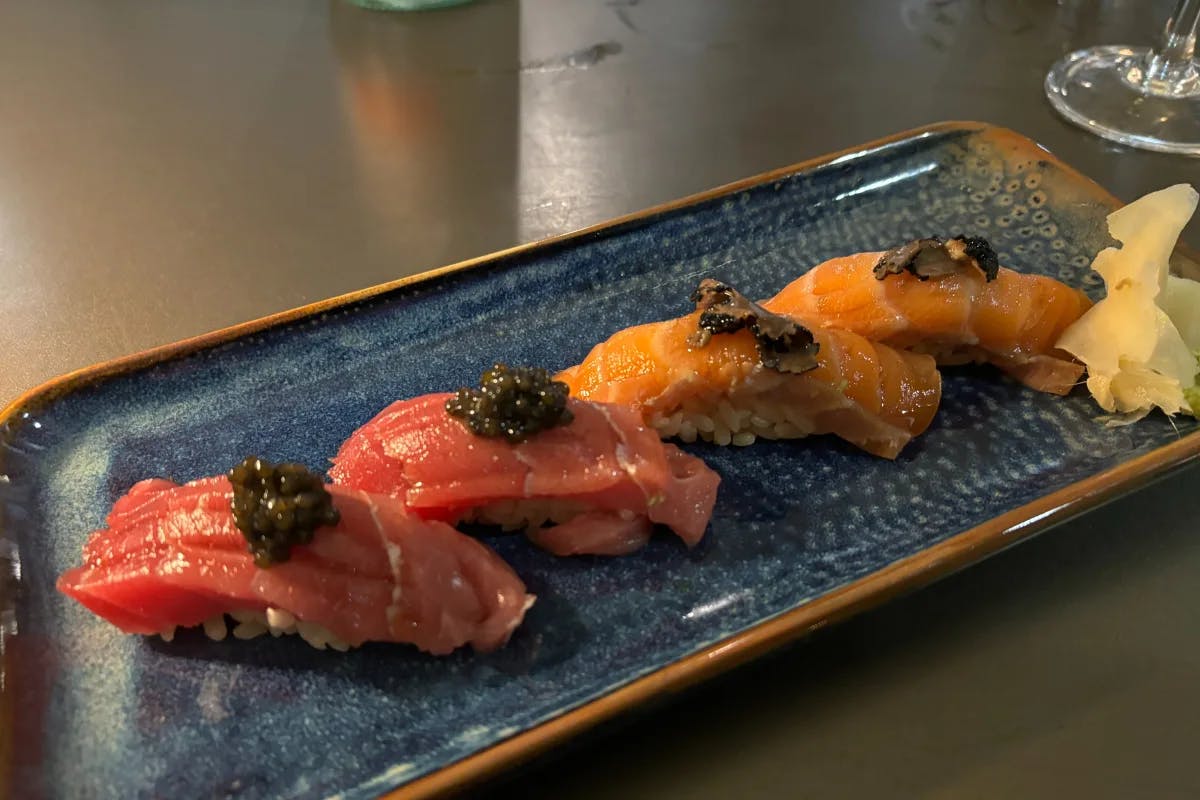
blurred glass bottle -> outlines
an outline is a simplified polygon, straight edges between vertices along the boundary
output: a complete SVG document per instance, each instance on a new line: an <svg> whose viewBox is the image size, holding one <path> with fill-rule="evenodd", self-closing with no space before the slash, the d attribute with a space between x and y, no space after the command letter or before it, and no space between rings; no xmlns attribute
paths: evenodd
<svg viewBox="0 0 1200 800"><path fill-rule="evenodd" d="M400 263L427 268L516 244L516 162L519 108L519 3L514 0L488 0L443 13L417 14L366 14L343 0L330 0L330 43L337 62L352 163L351 170L363 208L363 258L382 265Z"/></svg>
<svg viewBox="0 0 1200 800"><path fill-rule="evenodd" d="M415 11L435 9L465 4L473 0L348 0L353 4L363 8L378 10L403 11Z"/></svg>

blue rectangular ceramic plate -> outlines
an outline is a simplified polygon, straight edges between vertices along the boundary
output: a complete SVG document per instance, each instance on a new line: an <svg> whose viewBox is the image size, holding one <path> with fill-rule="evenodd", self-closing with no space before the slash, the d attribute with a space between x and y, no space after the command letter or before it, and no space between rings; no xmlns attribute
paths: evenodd
<svg viewBox="0 0 1200 800"><path fill-rule="evenodd" d="M312 650L298 639L211 642L193 630L171 642L124 635L55 593L55 577L78 560L82 543L116 497L141 477L161 475L184 480L223 471L248 452L322 467L349 433L393 400L468 384L495 360L557 368L570 365L617 328L685 313L688 294L703 275L728 279L752 296L768 295L822 259L934 234L972 233L989 237L1007 265L1097 290L1087 265L1106 241L1104 217L1117 201L1030 142L1010 132L973 124L944 124L750 180L557 240L536 244L65 378L20 400L6 416L0 490L4 545L20 553L19 593L6 651L5 731L12 750L5 776L13 796L370 798L400 787L403 794L425 795L486 774L663 689L694 680L816 626L963 565L1194 456L1196 425L1153 416L1131 427L1106 429L1086 392L1062 398L1032 392L984 368L946 372L943 404L931 429L891 463L828 438L730 448L688 446L723 476L712 528L693 552L665 535L631 557L554 559L515 535L492 542L540 599L509 645L496 654L432 658L407 646L369 645L348 654Z"/></svg>

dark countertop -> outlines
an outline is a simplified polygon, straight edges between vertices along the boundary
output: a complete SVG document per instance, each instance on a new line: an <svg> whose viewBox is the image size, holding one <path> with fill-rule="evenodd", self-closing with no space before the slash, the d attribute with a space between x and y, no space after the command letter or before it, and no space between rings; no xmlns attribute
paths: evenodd
<svg viewBox="0 0 1200 800"><path fill-rule="evenodd" d="M1086 44L1152 42L1173 3L989 0L810 0L484 0L456 9L418 14L371 13L335 1L41 2L0 5L0 401L65 371L598 221L884 135L944 119L974 119L1008 126L1035 139L1125 200L1183 179L1200 184L1200 161L1128 150L1089 136L1055 117L1041 92L1043 74L1059 55ZM1200 736L1200 504L1192 468L940 583L596 732L516 773L504 787L535 797L1179 797L1200 795L1192 751ZM1186 237L1200 246L1200 219Z"/></svg>

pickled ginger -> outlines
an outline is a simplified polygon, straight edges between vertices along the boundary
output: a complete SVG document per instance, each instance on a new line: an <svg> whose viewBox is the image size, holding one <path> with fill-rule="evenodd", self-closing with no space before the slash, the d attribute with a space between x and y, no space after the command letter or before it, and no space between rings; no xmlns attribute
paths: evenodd
<svg viewBox="0 0 1200 800"><path fill-rule="evenodd" d="M1182 231L1197 207L1198 194L1189 184L1179 184L1147 195L1108 216L1109 232L1122 246L1103 249L1091 266L1104 279L1107 295L1064 332L1057 345L1087 365L1087 387L1101 407L1115 416L1109 419L1110 424L1126 424L1140 419L1157 407L1169 415L1183 413L1197 415L1197 409L1188 398L1200 399L1196 383L1200 345L1200 283L1168 274L1169 257Z"/></svg>

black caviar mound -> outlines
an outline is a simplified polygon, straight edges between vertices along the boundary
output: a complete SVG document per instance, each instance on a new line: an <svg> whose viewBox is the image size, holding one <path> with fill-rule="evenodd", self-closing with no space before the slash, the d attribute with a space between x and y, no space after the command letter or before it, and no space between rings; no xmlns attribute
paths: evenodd
<svg viewBox="0 0 1200 800"><path fill-rule="evenodd" d="M229 471L228 476L233 486L232 512L236 523L246 539L257 566L264 568L287 561L292 547L309 543L318 527L336 525L341 518L320 475L297 463L272 464L258 457L249 456Z"/></svg>
<svg viewBox="0 0 1200 800"><path fill-rule="evenodd" d="M545 369L534 367L511 367L502 363L497 363L482 374L479 387L462 387L446 404L447 413L462 422L475 435L492 438L501 437L516 444L537 433L573 421L573 415L567 405L569 387L561 381L554 381Z"/></svg>

